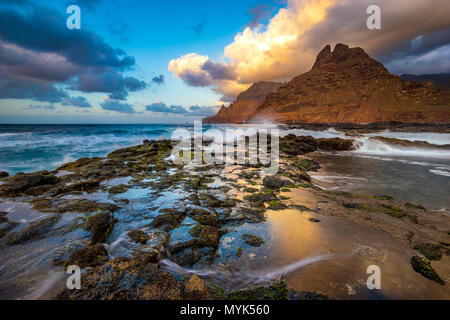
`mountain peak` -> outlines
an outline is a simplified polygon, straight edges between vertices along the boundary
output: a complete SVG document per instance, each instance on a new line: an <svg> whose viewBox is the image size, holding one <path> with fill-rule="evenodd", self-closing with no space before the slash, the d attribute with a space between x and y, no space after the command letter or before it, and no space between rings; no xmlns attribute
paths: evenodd
<svg viewBox="0 0 450 320"><path fill-rule="evenodd" d="M345 44L337 43L333 51L331 51L331 47L328 43L319 53L314 64L313 69L317 69L322 67L331 63L339 63L349 59L368 59L372 60L363 49L358 47L352 48Z"/></svg>

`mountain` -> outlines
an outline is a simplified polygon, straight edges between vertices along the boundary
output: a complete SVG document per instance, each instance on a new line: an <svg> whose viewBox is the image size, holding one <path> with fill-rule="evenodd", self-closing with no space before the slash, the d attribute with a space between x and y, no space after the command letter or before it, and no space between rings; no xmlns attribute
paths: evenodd
<svg viewBox="0 0 450 320"><path fill-rule="evenodd" d="M442 90L450 90L450 76L449 72L444 74L428 74L418 75L404 74L400 75L401 78L405 80L417 82L422 83L426 85L430 83L430 82L436 87Z"/></svg>
<svg viewBox="0 0 450 320"><path fill-rule="evenodd" d="M318 54L313 67L310 71L296 77L286 84L282 85L277 92L268 93L263 103L257 107L254 114L246 121L256 123L266 120L288 123L365 123L391 121L410 122L450 122L450 92L418 83L401 79L399 76L392 74L379 62L373 59L360 48L350 48L344 44L337 44L332 52L329 44ZM242 113L239 122L250 112L243 107L236 105L233 109L234 114Z"/></svg>
<svg viewBox="0 0 450 320"><path fill-rule="evenodd" d="M271 92L275 92L283 83L269 82L260 81L254 84L248 89L240 94L237 98L235 102L231 104L228 108L222 105L222 107L216 115L203 120L204 123L245 123L248 119L263 102L267 94Z"/></svg>

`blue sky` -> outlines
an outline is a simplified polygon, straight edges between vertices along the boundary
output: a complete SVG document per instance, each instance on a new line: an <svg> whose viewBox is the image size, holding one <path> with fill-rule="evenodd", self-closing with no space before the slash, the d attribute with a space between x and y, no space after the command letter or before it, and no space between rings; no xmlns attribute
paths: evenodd
<svg viewBox="0 0 450 320"><path fill-rule="evenodd" d="M442 16L448 13L447 5L438 16L399 34L399 11L407 18L411 13L407 1L399 0L395 6L381 1L387 17L383 32L371 33L372 41L368 41L367 30L362 26L365 22L364 0L356 4L349 0L335 2L331 0L254 0L232 1L197 0L149 1L92 0L62 1L3 0L0 6L0 61L0 123L182 123L213 114L222 103L229 102L242 90L258 80L285 81L308 69L314 61L314 57L324 44L341 41L362 47L386 64L392 72L418 73L449 72L449 24ZM81 9L81 30L66 30L66 7L76 3ZM342 11L355 16L354 8L358 8L356 18L350 24ZM433 4L420 10L434 10L440 0L432 0ZM358 30L358 34L348 32L349 27ZM290 39L281 43L278 39Z"/></svg>

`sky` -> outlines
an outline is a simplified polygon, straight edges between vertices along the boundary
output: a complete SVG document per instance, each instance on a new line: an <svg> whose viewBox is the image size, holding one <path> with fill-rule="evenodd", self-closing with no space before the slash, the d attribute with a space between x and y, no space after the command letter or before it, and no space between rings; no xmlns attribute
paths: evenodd
<svg viewBox="0 0 450 320"><path fill-rule="evenodd" d="M403 74L450 73L450 7L447 0L255 0L229 1L205 0L139 1L103 0L0 0L0 123L187 123L215 114L221 105L230 103L241 92L257 81L287 81L311 68L318 52L327 44L343 43L361 47L387 67L392 73ZM368 5L377 4L381 10L381 30L369 30L366 25ZM68 29L66 25L68 5L80 6L81 29Z"/></svg>

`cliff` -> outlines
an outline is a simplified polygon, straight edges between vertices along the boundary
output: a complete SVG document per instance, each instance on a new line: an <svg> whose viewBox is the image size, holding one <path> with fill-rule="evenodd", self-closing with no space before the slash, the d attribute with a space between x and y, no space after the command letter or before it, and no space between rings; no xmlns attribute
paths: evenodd
<svg viewBox="0 0 450 320"><path fill-rule="evenodd" d="M266 82L262 81L254 84L248 89L240 94L237 98L235 102L228 107L222 106L218 113L214 116L204 119L202 123L245 123L248 119L263 102L267 94L271 92L274 92L283 84L274 82Z"/></svg>
<svg viewBox="0 0 450 320"><path fill-rule="evenodd" d="M433 86L405 80L396 75L392 74L379 62L373 59L360 48L351 48L343 44L337 44L332 52L329 44L319 53L313 67L310 71L296 77L286 84L280 87L277 92L267 94L265 101L257 107L254 114L246 121L256 123L265 120L288 123L366 123L388 121L413 122L450 122L450 92L441 90ZM247 114L250 110L241 110ZM233 111L238 112L236 106Z"/></svg>

